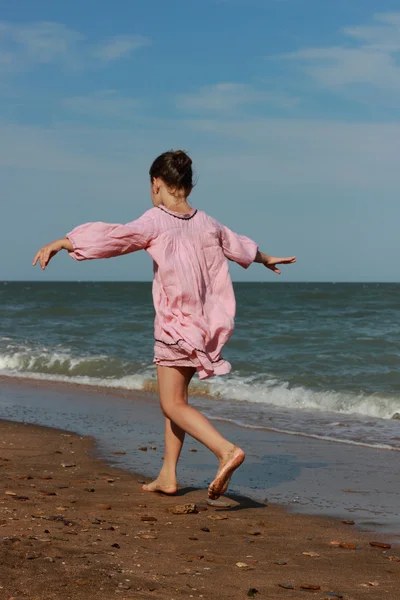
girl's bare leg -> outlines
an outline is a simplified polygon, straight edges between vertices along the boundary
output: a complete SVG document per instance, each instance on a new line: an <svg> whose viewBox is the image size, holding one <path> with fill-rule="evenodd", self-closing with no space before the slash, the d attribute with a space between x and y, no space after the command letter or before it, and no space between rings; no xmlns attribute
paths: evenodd
<svg viewBox="0 0 400 600"><path fill-rule="evenodd" d="M184 441L185 435L185 431L169 419L169 417L165 415L165 428L164 433L165 440L164 455L164 460L162 468L157 479L149 484L142 486L143 491L156 492L162 492L166 494L175 494L178 488L176 473L177 465ZM182 391L183 395L183 400L187 405L188 399L188 387L196 369L188 369Z"/></svg>
<svg viewBox="0 0 400 600"><path fill-rule="evenodd" d="M232 473L243 461L245 457L244 452L223 437L200 412L187 404L187 388L195 370L188 367L164 367L158 366L157 368L161 406L164 413L178 428L201 442L215 454L219 460L220 464L217 474L209 489L210 498L216 498L226 491ZM145 491L162 491L159 486L161 482L159 477L156 481L154 490L151 483ZM173 466L172 459L166 472L171 478L172 466L176 472L176 461ZM178 460L180 448L179 452L172 455Z"/></svg>

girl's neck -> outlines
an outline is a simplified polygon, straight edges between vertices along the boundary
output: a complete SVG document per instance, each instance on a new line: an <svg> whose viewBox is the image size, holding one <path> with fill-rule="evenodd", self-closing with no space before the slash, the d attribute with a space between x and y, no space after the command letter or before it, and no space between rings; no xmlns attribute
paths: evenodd
<svg viewBox="0 0 400 600"><path fill-rule="evenodd" d="M192 209L187 202L187 198L184 196L180 196L176 197L171 194L167 194L162 199L162 204L169 210L179 213L189 213Z"/></svg>

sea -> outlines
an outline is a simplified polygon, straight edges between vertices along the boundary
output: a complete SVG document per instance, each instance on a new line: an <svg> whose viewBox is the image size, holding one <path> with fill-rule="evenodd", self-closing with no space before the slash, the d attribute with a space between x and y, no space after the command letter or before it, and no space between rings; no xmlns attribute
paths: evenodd
<svg viewBox="0 0 400 600"><path fill-rule="evenodd" d="M327 440L340 444L350 444L400 451L400 296L400 284L370 283L276 283L236 283L237 314L235 331L224 351L224 356L232 365L232 374L200 382L196 377L191 386L191 402L212 419L227 421L248 429L266 430ZM153 326L154 314L150 282L0 282L0 374L6 377L67 382L84 386L122 389L133 394L138 390L154 395L156 391L156 375L153 363Z"/></svg>

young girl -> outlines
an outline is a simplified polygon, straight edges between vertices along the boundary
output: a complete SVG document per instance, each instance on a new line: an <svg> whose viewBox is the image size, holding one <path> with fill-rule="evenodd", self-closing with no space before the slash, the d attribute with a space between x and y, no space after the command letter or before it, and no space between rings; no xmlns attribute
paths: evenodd
<svg viewBox="0 0 400 600"><path fill-rule="evenodd" d="M222 358L222 349L234 330L235 299L226 257L246 268L255 261L280 274L276 265L294 263L295 257L279 258L263 254L251 239L234 233L203 212L189 206L187 201L193 187L192 161L184 151L169 151L159 156L150 167L151 193L153 207L136 220L125 225L97 222L84 224L71 231L65 238L55 241L40 249L33 261L34 266L39 262L43 270L55 254L64 248L75 261L114 257L145 249L154 261L153 297L155 310L155 355L161 407L165 417L165 455L161 472L155 481L142 487L144 491L174 494L177 490L176 468L186 433L197 439L215 454L219 461L219 469L208 491L209 498L216 499L225 492L234 471L246 459L243 450L224 438L202 414L188 404L188 386L195 372L202 379L230 373L231 365Z"/></svg>

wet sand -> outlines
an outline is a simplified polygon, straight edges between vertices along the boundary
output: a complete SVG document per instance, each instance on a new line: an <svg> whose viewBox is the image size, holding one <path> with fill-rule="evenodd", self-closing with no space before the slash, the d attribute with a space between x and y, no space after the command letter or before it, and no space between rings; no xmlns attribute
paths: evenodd
<svg viewBox="0 0 400 600"><path fill-rule="evenodd" d="M261 502L266 496L271 503L278 503L291 511L353 519L359 527L391 536L400 534L399 498L400 494L400 454L395 451L380 450L290 435L264 430L249 429L218 420L217 427L229 439L242 446L247 452L246 465L235 474L229 490ZM163 449L163 418L156 397L150 393L97 388L75 385L0 377L0 416L5 419L49 426L91 436L96 439L98 454L112 464L132 472L155 476L159 471ZM183 485L206 488L214 476L216 467L215 456L188 436L179 465L179 479ZM142 445L156 446L156 450L142 452L137 448ZM125 450L125 455L112 455L116 446ZM196 405L196 398L190 401Z"/></svg>
<svg viewBox="0 0 400 600"><path fill-rule="evenodd" d="M54 429L0 420L0 599L23 598L31 600L146 598L176 600L180 598L237 599L252 597L271 600L285 598L344 598L348 600L379 599L398 600L400 585L400 546L394 542L390 549L369 546L372 540L387 541L380 535L363 533L354 526L334 519L287 513L279 506L262 504L239 496L228 497L229 508L217 508L206 505L206 489L184 488L175 498L141 492L141 477L109 465L99 457L93 439ZM182 504L196 504L198 512L187 514L172 514L169 509ZM113 452L125 451L120 445L115 445ZM313 586L321 589L307 590L300 586ZM330 543L339 542L349 547L341 547ZM143 441L136 437L137 447Z"/></svg>

